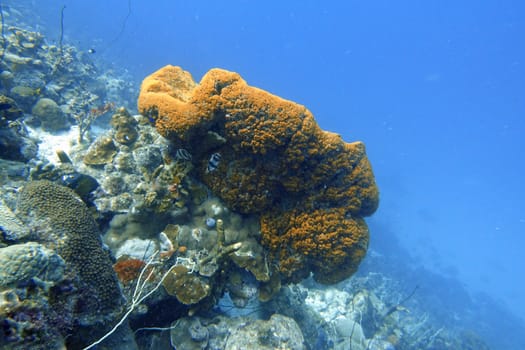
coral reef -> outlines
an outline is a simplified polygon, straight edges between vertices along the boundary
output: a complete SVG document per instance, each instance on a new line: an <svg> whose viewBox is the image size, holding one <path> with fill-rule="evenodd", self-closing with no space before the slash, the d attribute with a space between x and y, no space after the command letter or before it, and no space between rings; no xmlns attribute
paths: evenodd
<svg viewBox="0 0 525 350"><path fill-rule="evenodd" d="M430 314L421 310L423 306L411 299L416 290L412 290L408 296L401 294L400 286L395 281L380 273L372 272L346 282L346 286L338 289L332 288L321 288L310 283L298 288L307 297L301 302L304 307L320 317L322 323L326 324L325 344L329 343L333 349L379 350L401 349L490 349L476 333L463 330L453 330Z"/></svg>
<svg viewBox="0 0 525 350"><path fill-rule="evenodd" d="M177 349L256 349L260 350L281 349L301 350L306 348L301 330L293 319L279 314L274 314L267 320L254 320L247 317L228 318L223 316L218 316L211 322L207 319L195 317L178 319L172 326L171 331L171 345Z"/></svg>
<svg viewBox="0 0 525 350"><path fill-rule="evenodd" d="M16 161L27 161L35 157L37 152L37 147L34 141L29 136L27 129L22 121L23 113L21 109L18 106L15 100L4 95L0 95L0 158Z"/></svg>
<svg viewBox="0 0 525 350"><path fill-rule="evenodd" d="M302 106L246 84L238 74L219 69L212 69L196 84L189 73L178 67L167 66L144 79L138 101L139 112L154 120L158 131L172 142L174 147L187 149L193 156L192 160L197 176L231 209L244 214L256 214L261 216L262 242L269 251L277 272L287 281L299 281L313 271L318 280L325 283L334 283L352 275L366 251L368 239L368 229L362 217L373 214L378 205L378 191L362 142L344 143L338 135L321 130L308 110ZM213 139L221 142L207 142Z"/></svg>
<svg viewBox="0 0 525 350"><path fill-rule="evenodd" d="M42 128L47 131L56 131L65 130L69 128L70 126L65 114L62 111L55 101L49 98L40 98L33 107L31 112L35 116L39 118L39 121Z"/></svg>
<svg viewBox="0 0 525 350"><path fill-rule="evenodd" d="M110 262L108 253L103 249L98 228L92 216L85 205L73 191L66 187L43 180L27 183L20 193L16 211L21 220L31 227L35 227L36 240L47 248L59 253L61 258L65 261L66 272L74 281L75 288L79 290L74 315L75 319L82 320L75 336L67 341L84 343L94 336L87 337L84 332L95 327L104 330L100 323L111 322L112 318L121 311L122 299L116 278Z"/></svg>
<svg viewBox="0 0 525 350"><path fill-rule="evenodd" d="M87 53L66 44L50 45L42 34L6 24L3 58L0 62L0 325L1 349L47 349L82 348L89 345L101 349L140 349L200 348L380 349L487 348L475 333L454 328L458 319L446 308L417 294L376 271L382 266L399 266L399 262L376 262L371 273L363 274L374 255L361 262L368 249L369 232L364 218L377 210L378 192L363 143L344 143L339 135L321 130L307 108L245 84L239 75L219 69L210 70L198 84L180 68L167 66L144 80L138 103L141 115L135 115L123 107L135 102L132 78L96 67ZM447 316L445 326L427 312L431 304L433 313ZM24 16L13 12L7 18L23 24ZM334 288L325 286L353 276Z"/></svg>
<svg viewBox="0 0 525 350"><path fill-rule="evenodd" d="M5 202L4 200L0 198L0 230L2 234L1 241L4 242L15 242L25 238L30 235L30 231L24 224L13 212Z"/></svg>
<svg viewBox="0 0 525 350"><path fill-rule="evenodd" d="M40 232L37 233L39 242L59 252L61 256L66 262L80 277L86 287L94 291L97 301L96 308L88 312L107 312L119 308L120 295L107 253L103 250L98 228L92 216L85 205L72 190L48 181L38 181L30 182L21 190L17 208L17 215L29 225L40 225Z"/></svg>
<svg viewBox="0 0 525 350"><path fill-rule="evenodd" d="M59 47L47 43L45 37L40 33L7 24L2 29L5 34L5 51L0 62L0 93L15 100L22 112L34 115L34 119L26 118L26 122L32 126L40 126L49 131L65 130L77 123L80 141L93 122L111 109L105 107L113 105L111 101L119 100L121 104L131 106L135 96L128 92L134 90L132 80L122 74L117 76L108 72L100 73L87 54L72 46L66 45Z"/></svg>
<svg viewBox="0 0 525 350"><path fill-rule="evenodd" d="M20 284L25 283L31 280L38 279L43 282L47 281L58 282L62 280L64 276L65 263L61 257L51 250L46 248L40 244L35 242L27 242L29 243L11 245L4 248L0 248L0 266L2 266L0 273L0 289L15 287Z"/></svg>
<svg viewBox="0 0 525 350"><path fill-rule="evenodd" d="M131 116L125 108L118 108L111 119L111 128L98 136L88 148L75 147L70 156L62 154L63 162L57 165L41 164L31 170L32 179L48 179L61 183L82 194L82 199L96 208L98 218L107 222L108 227L105 231L104 240L118 260L113 266L121 283L127 299L131 299L144 262L159 251L152 276L144 281L144 290L150 290L168 270L162 285L167 294L182 304L196 307L200 304L209 306L226 291L236 291L238 304L245 303L257 293L243 293L243 277L236 283L225 277L243 269L251 271L258 281L267 281L269 277L269 267L264 250L260 243L260 227L257 218L240 215L232 212L199 181L193 175L192 155L184 149L174 148L162 138L148 120L142 116ZM148 308L153 308L165 298L166 294L155 294L148 303ZM99 188L98 182L94 179L101 179Z"/></svg>
<svg viewBox="0 0 525 350"><path fill-rule="evenodd" d="M19 109L16 103L13 99L3 95L0 95L0 127L7 126L10 121L13 121L23 116L23 112Z"/></svg>

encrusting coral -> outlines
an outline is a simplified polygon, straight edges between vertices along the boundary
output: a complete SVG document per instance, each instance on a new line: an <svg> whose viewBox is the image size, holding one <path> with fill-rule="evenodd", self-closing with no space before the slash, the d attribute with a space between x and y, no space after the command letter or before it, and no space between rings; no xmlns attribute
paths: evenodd
<svg viewBox="0 0 525 350"><path fill-rule="evenodd" d="M212 68L197 85L189 73L178 67L166 66L146 78L143 82L138 101L139 111L154 121L157 130L177 147L190 151L197 177L225 202L227 207L240 213L260 215L262 243L268 251L274 270L284 281L298 281L312 272L317 280L324 283L338 282L352 274L365 254L368 243L368 228L362 217L373 214L378 205L379 197L371 167L362 142L345 143L339 135L321 130L310 111L303 106L250 86L236 73ZM212 139L222 142L207 142Z"/></svg>

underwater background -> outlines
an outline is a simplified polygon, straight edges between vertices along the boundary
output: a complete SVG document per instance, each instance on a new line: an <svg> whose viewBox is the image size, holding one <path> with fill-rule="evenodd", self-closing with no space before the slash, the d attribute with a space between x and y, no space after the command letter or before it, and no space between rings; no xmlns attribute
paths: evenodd
<svg viewBox="0 0 525 350"><path fill-rule="evenodd" d="M410 342L383 335L391 346L361 342L362 349L447 349L462 348L525 349L525 258L522 250L525 245L524 157L525 143L525 3L517 1L323 1L155 1L117 0L97 1L1 1L6 26L14 26L42 34L47 45L71 46L97 68L93 73L122 80L105 102L124 107L132 114L138 114L136 102L142 79L167 64L183 67L198 81L209 69L217 67L239 73L247 83L307 107L321 128L341 135L344 141L364 141L380 193L379 209L367 220L370 232L369 250L355 275L334 288L355 297L360 290L372 290L385 304L403 307L422 323L427 321L414 315L430 317L433 331L420 334L421 338L438 337L442 326L475 333L476 342L429 344ZM319 331L306 348L360 348L352 339L352 335L338 335L351 339L343 345ZM365 339L372 339L381 327L377 325L363 330ZM323 289L310 280L304 288ZM15 99L4 84L1 93ZM409 323L402 316L390 322ZM130 324L133 329L152 326ZM372 279L381 273L382 283ZM99 101L90 108L101 108Z"/></svg>

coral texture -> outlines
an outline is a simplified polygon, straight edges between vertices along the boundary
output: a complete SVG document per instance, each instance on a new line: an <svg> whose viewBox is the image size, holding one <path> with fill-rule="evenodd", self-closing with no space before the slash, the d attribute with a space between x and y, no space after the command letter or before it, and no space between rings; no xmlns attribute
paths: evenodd
<svg viewBox="0 0 525 350"><path fill-rule="evenodd" d="M122 283L126 285L133 281L137 280L140 275L140 272L145 268L146 264L143 260L132 258L128 258L126 259L122 259L116 262L113 266L114 271L116 272L117 276ZM150 271L146 271L147 275Z"/></svg>
<svg viewBox="0 0 525 350"><path fill-rule="evenodd" d="M0 271L0 290L9 287L17 286L19 284L26 283L34 278L40 278L46 281L56 282L62 280L64 271L64 260L54 252L35 242L29 242L22 244L15 244L4 248L0 248L0 265L2 268Z"/></svg>
<svg viewBox="0 0 525 350"><path fill-rule="evenodd" d="M43 129L47 131L54 131L67 130L70 126L67 120L66 116L55 101L49 98L42 98L32 107L32 114L40 119L41 124Z"/></svg>
<svg viewBox="0 0 525 350"><path fill-rule="evenodd" d="M303 334L297 322L292 318L279 314L274 314L267 320L255 320L249 317L241 316L229 318L221 315L214 317L212 322L205 318L195 316L182 318L173 323L170 330L172 346L177 349L255 349L259 350L280 349L302 350L306 348Z"/></svg>
<svg viewBox="0 0 525 350"><path fill-rule="evenodd" d="M117 279L111 265L108 253L103 248L97 224L86 206L76 194L70 189L46 180L28 182L20 192L16 211L22 220L34 228L39 243L51 250L56 251L65 262L65 275L72 278L76 297L71 296L72 300L76 300L74 307L74 316L78 324L67 342L74 348L86 346L90 340L96 339L114 320L112 319L121 311L122 299ZM100 315L106 315L103 320Z"/></svg>
<svg viewBox="0 0 525 350"><path fill-rule="evenodd" d="M241 213L261 215L262 241L282 278L288 281L298 281L312 271L319 282L332 283L344 279L354 272L365 253L368 242L368 229L362 217L373 214L378 205L378 189L362 142L345 143L339 135L321 130L310 111L303 106L248 85L238 74L219 69L211 69L197 85L189 73L178 67L167 66L147 77L143 82L138 101L139 111L154 120L158 131L173 142L175 146L186 149L191 153L197 176L232 209Z"/></svg>
<svg viewBox="0 0 525 350"><path fill-rule="evenodd" d="M270 211L263 214L261 218L261 229L264 245L270 248L271 255L280 262L279 269L284 278L297 282L308 276L309 272L313 272L315 279L319 282L328 284L337 282L349 276L355 272L359 263L366 253L369 236L366 222L361 218L346 217L345 208L331 208L329 209L321 209L307 212L300 209L294 209L283 212Z"/></svg>

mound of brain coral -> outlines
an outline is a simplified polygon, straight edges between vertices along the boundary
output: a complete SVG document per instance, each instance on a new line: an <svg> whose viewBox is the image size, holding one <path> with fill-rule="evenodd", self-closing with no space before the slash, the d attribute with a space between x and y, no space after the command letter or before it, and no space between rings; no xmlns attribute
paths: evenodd
<svg viewBox="0 0 525 350"><path fill-rule="evenodd" d="M335 283L353 275L366 252L369 238L368 229L363 217L370 215L378 208L379 192L362 142L345 143L338 134L323 131L317 124L311 112L303 106L248 85L237 73L212 68L197 85L188 72L174 66L166 66L149 76L143 81L138 101L139 111L153 120L159 133L170 140L175 148L184 149L191 153L197 177L209 187L231 209L240 213L259 215L261 226L261 243L266 249L273 275L285 282L299 281L312 273L317 281L324 283Z"/></svg>
<svg viewBox="0 0 525 350"><path fill-rule="evenodd" d="M103 247L98 226L88 208L73 190L46 180L28 182L20 192L16 210L19 218L29 227L35 227L34 238L40 243L32 243L33 251L29 256L34 258L39 257L38 261L40 270L35 276L43 274L46 280L57 279L50 277L58 274L58 270L63 269L64 282L50 291L48 308L53 311L46 313L49 328L63 333L66 329L71 333L67 338L68 348L83 348L106 332L120 313L123 301L115 274L112 268L109 255ZM100 315L106 315L102 320ZM19 254L23 252L19 247ZM61 264L56 261L60 258Z"/></svg>

